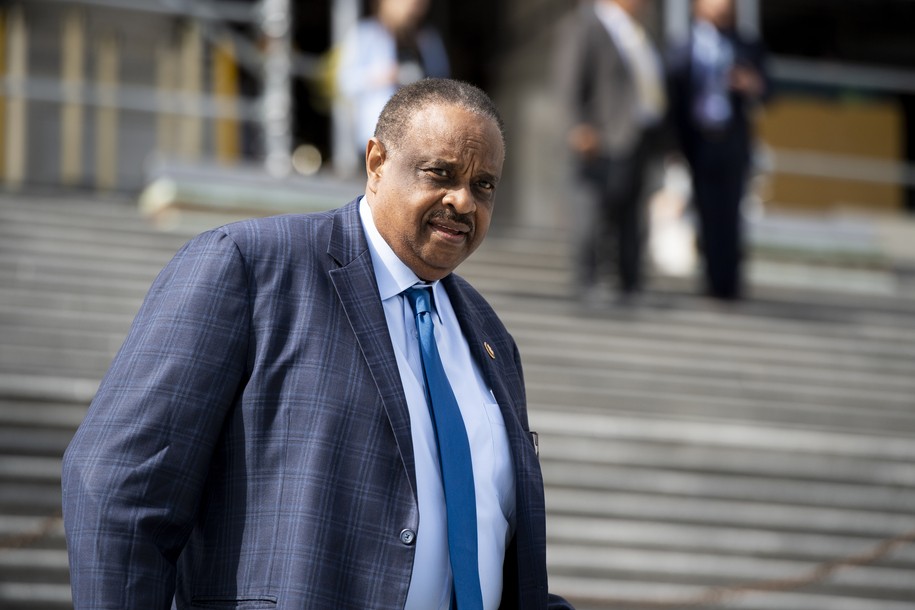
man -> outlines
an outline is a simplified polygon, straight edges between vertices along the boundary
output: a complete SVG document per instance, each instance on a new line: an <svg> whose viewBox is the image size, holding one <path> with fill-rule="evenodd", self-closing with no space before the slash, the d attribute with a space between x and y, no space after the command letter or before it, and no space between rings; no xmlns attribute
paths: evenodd
<svg viewBox="0 0 915 610"><path fill-rule="evenodd" d="M642 285L643 213L647 169L665 110L662 64L638 19L648 4L648 0L594 0L583 5L560 38L557 60L558 87L568 114L568 145L573 155L576 174L587 194L580 203L585 208L576 214L575 240L578 289L585 299L592 299L603 264L615 258L619 292L626 298L638 291ZM616 253L610 255L611 244Z"/></svg>
<svg viewBox="0 0 915 610"><path fill-rule="evenodd" d="M332 212L246 221L210 231L188 242L157 278L64 459L64 513L76 609L228 608L449 610L454 595L460 608L569 608L563 600L547 595L542 479L527 419L521 368L515 344L486 301L452 270L481 244L489 225L505 152L501 119L489 98L475 87L455 81L429 79L403 88L387 104L366 150L366 196ZM453 515L443 472L453 465L437 446L460 436L470 445L476 533L457 540L450 535ZM430 312L413 309L411 286L431 284L434 336L464 424L436 430L438 394L433 391L424 333ZM464 602L452 577L478 561L476 603ZM454 548L468 542L478 545L478 558L456 563Z"/></svg>
<svg viewBox="0 0 915 610"><path fill-rule="evenodd" d="M759 43L739 35L734 27L734 0L693 0L694 23L688 40L672 48L668 62L668 75L672 114L682 151L692 173L693 199L699 223L700 249L703 256L706 291L710 297L725 301L738 300L743 294L742 268L743 250L741 207L751 164L752 135L749 114L754 105L768 96L770 87L765 67L764 51Z"/></svg>

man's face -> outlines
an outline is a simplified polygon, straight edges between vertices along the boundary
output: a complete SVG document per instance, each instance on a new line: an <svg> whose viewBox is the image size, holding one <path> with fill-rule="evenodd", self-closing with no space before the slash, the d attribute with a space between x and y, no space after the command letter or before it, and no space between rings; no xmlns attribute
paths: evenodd
<svg viewBox="0 0 915 610"><path fill-rule="evenodd" d="M488 230L494 203L496 186L501 175L504 153L500 131L495 122L457 106L447 105L426 105L414 114L402 141L383 144L375 138L369 141L366 156L367 174L367 199L379 232L399 258L421 279L433 281L448 275L480 245Z"/></svg>
<svg viewBox="0 0 915 610"><path fill-rule="evenodd" d="M382 24L396 34L405 34L416 30L422 21L428 9L428 0L381 0L378 9L378 17Z"/></svg>
<svg viewBox="0 0 915 610"><path fill-rule="evenodd" d="M733 0L695 0L694 5L694 12L697 18L707 21L719 29L727 29L733 26L734 22L734 5Z"/></svg>

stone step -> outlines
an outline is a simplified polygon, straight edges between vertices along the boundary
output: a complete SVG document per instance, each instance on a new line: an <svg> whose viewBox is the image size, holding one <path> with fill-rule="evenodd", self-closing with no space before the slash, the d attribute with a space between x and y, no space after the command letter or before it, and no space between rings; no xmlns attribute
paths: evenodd
<svg viewBox="0 0 915 610"><path fill-rule="evenodd" d="M62 456L73 435L73 430L55 429L43 429L31 427L15 426L4 426L0 431L0 455L10 455L43 457Z"/></svg>
<svg viewBox="0 0 915 610"><path fill-rule="evenodd" d="M845 457L858 459L915 462L915 438L904 432L885 430L880 434L838 430L793 428L774 424L752 423L684 417L669 413L667 417L622 415L611 413L586 413L548 409L541 405L533 405L530 416L532 429L542 430L548 440L550 434L602 440L606 442L622 441L679 444L719 449L769 451L775 453L786 452L804 455ZM548 444L542 447L543 455L548 455Z"/></svg>
<svg viewBox="0 0 915 610"><path fill-rule="evenodd" d="M63 406L85 409L97 390L99 382L99 378L87 378L54 376L45 372L37 375L14 374L2 370L0 374L0 404L29 408L34 407L37 412L43 410L44 406L54 403ZM62 425L69 427L69 420Z"/></svg>
<svg viewBox="0 0 915 610"><path fill-rule="evenodd" d="M61 505L61 491L60 480L51 483L17 482L3 481L0 485L0 514L11 514L29 516L47 516L59 513Z"/></svg>
<svg viewBox="0 0 915 610"><path fill-rule="evenodd" d="M57 258L30 258L25 261L0 260L0 270L6 278L26 284L33 281L41 285L51 281L63 281L64 287L77 281L84 280L92 282L106 281L114 283L126 280L128 287L132 284L145 284L145 289L168 259L141 266L134 262L121 260L108 256L104 259L88 261L73 255L65 259ZM72 278L70 282L64 281L67 277Z"/></svg>
<svg viewBox="0 0 915 610"><path fill-rule="evenodd" d="M0 454L0 480L4 483L10 482L15 483L36 483L58 485L60 481L61 471L61 461L59 457L8 455Z"/></svg>
<svg viewBox="0 0 915 610"><path fill-rule="evenodd" d="M69 584L36 583L0 582L0 602L5 610L72 610L73 606Z"/></svg>
<svg viewBox="0 0 915 610"><path fill-rule="evenodd" d="M6 327L17 327L36 328L45 327L63 330L77 328L109 335L123 339L134 317L134 313L120 313L89 311L70 311L62 309L51 309L43 307L39 304L29 308L13 307L0 304L0 323Z"/></svg>
<svg viewBox="0 0 915 610"><path fill-rule="evenodd" d="M908 460L872 458L844 455L826 454L725 445L721 446L688 442L684 440L660 440L589 437L579 434L564 434L550 430L541 441L541 453L545 462L577 462L593 466L604 465L654 469L664 469L670 472L709 473L748 477L751 481L758 477L774 477L797 482L826 482L875 485L887 489L910 489L915 487L915 469Z"/></svg>
<svg viewBox="0 0 915 610"><path fill-rule="evenodd" d="M42 310L52 312L64 311L78 313L110 314L133 317L138 309L140 301L145 293L126 294L122 296L104 295L82 291L78 292L74 291L64 292L59 285L50 286L45 284L43 288L31 282L27 287L18 282L16 286L10 285L0 288L0 312L6 311L13 312L24 310Z"/></svg>
<svg viewBox="0 0 915 610"><path fill-rule="evenodd" d="M28 549L0 549L0 582L15 582L23 584L28 584L32 583L40 585L56 584L69 585L69 571L66 550Z"/></svg>
<svg viewBox="0 0 915 610"><path fill-rule="evenodd" d="M16 252L15 257L20 259L26 257L41 260L63 255L84 260L102 261L109 257L112 251L117 250L122 261L145 267L151 263L168 260L184 242L184 240L164 241L156 235L151 235L146 231L114 230L110 237L102 237L97 229L76 230L72 227L60 225L51 227L13 226L0 229L0 236L4 241L4 248ZM24 233L23 229L27 229L28 233Z"/></svg>
<svg viewBox="0 0 915 610"><path fill-rule="evenodd" d="M562 481L547 480L546 502L548 514L577 519L637 519L684 526L691 526L758 529L788 533L800 533L847 537L865 537L880 540L915 530L911 513L883 510L840 509L831 507L790 505L764 501L751 501L629 492L618 490L594 490L562 485Z"/></svg>
<svg viewBox="0 0 915 610"><path fill-rule="evenodd" d="M0 369L10 372L19 372L29 374L34 374L43 371L53 374L80 377L101 377L109 366L113 355L113 351L91 351L84 349L69 349L58 347L47 347L19 346L14 349L4 349L0 354Z"/></svg>
<svg viewBox="0 0 915 610"><path fill-rule="evenodd" d="M48 328L44 326L32 327L21 325L11 325L3 324L0 320L0 331L3 335L0 345L13 350L24 348L70 350L76 352L112 354L119 348L124 338L119 334L111 332L104 333L86 329L69 327L62 329Z"/></svg>
<svg viewBox="0 0 915 610"><path fill-rule="evenodd" d="M0 513L0 538L3 542L0 546L7 549L24 548L42 548L54 550L66 550L66 544L62 519L58 513L47 516L25 516Z"/></svg>
<svg viewBox="0 0 915 610"><path fill-rule="evenodd" d="M15 272L11 272L0 265L0 285L13 286L18 290L26 290L34 297L33 306L26 309L44 308L44 296L58 294L62 298L78 299L85 296L100 298L110 297L116 299L132 299L136 302L135 312L149 288L152 278L145 279L132 276L123 278L89 277L76 275L61 271L39 277L33 276L26 279L17 276ZM10 313L22 313L22 308L9 308ZM51 315L58 313L57 309L48 311ZM89 315L96 312L88 310Z"/></svg>
<svg viewBox="0 0 915 610"><path fill-rule="evenodd" d="M551 335L547 331L520 335L518 340L525 354L536 360L554 358L567 367L647 369L663 374L707 375L746 380L763 379L788 382L803 382L823 386L848 386L865 390L915 393L915 376L908 377L915 369L911 363L900 358L881 360L837 356L824 362L823 354L809 353L742 349L723 346L632 342L614 337Z"/></svg>
<svg viewBox="0 0 915 610"><path fill-rule="evenodd" d="M754 351L771 347L793 351L800 350L859 353L869 356L883 354L885 349L893 350L886 355L915 358L915 327L908 326L915 318L915 311L902 317L887 317L883 320L869 319L866 326L857 329L854 318L815 321L806 319L795 320L736 313L726 315L702 311L645 309L631 316L617 317L581 317L573 306L539 302L519 302L516 298L513 302L498 301L505 306L504 321L514 327L571 334L585 338L604 335L673 344L688 342L720 344L746 348L751 343Z"/></svg>
<svg viewBox="0 0 915 610"><path fill-rule="evenodd" d="M739 583L757 580L776 580L803 573L811 567L809 562L755 557L749 558L711 554L601 547L558 544L551 548L549 566L554 573L580 576L587 574L598 577L619 578L626 576L633 578L645 578L649 573L660 582L677 582L694 584ZM880 567L864 566L849 570L840 570L816 587L825 594L840 597L857 595L901 601L908 600L915 589L911 577L911 570Z"/></svg>
<svg viewBox="0 0 915 610"><path fill-rule="evenodd" d="M76 231L87 231L96 234L101 238L109 237L119 239L117 234L132 232L144 235L148 238L157 237L156 242L160 244L185 238L190 233L180 231L164 232L155 230L153 225L139 215L135 202L128 199L118 202L106 202L88 199L56 200L52 198L36 198L32 195L21 197L7 194L0 196L0 219L4 225L10 226L23 225L39 228L46 227L69 227Z"/></svg>
<svg viewBox="0 0 915 610"><path fill-rule="evenodd" d="M624 574L619 577L598 579L575 575L562 574L550 576L550 590L571 591L567 596L574 604L577 610L607 610L623 608L738 608L742 610L912 610L911 596L907 593L896 599L882 599L869 595L817 593L805 590L781 592L740 590L733 594L729 591L709 590L708 585L651 581L632 574Z"/></svg>
<svg viewBox="0 0 915 610"><path fill-rule="evenodd" d="M695 552L725 556L759 557L820 563L834 558L856 556L871 551L880 540L872 537L829 535L747 527L729 527L721 525L710 525L667 523L638 518L581 517L556 514L547 522L548 544L579 545L585 547L630 548L650 550L672 550L680 553ZM911 569L915 564L915 547L903 546L881 560L879 564L902 569Z"/></svg>
<svg viewBox="0 0 915 610"><path fill-rule="evenodd" d="M641 399L655 397L664 405L676 404L685 406L700 398L708 403L709 411L719 411L728 403L737 408L754 409L778 415L805 417L816 412L826 415L854 415L862 411L874 415L884 414L905 418L912 414L910 394L904 389L868 392L854 388L838 387L823 384L809 385L801 381L773 377L751 378L720 377L713 371L693 370L665 370L662 376L658 370L621 366L610 368L562 368L551 364L545 357L530 359L528 393L544 402L557 401L561 404L573 404L590 407L617 404L617 399Z"/></svg>
<svg viewBox="0 0 915 610"><path fill-rule="evenodd" d="M665 467L656 468L619 466L551 460L542 464L544 481L578 489L615 491L677 497L771 503L776 505L807 506L893 513L910 514L915 502L915 487L895 488L861 481L852 483L823 482L814 480L804 481L789 478L723 474L711 471L689 472L671 470Z"/></svg>
<svg viewBox="0 0 915 610"><path fill-rule="evenodd" d="M850 434L860 433L882 435L890 425L898 432L911 434L913 430L912 415L905 413L868 413L867 406L830 415L826 401L811 408L803 404L796 405L804 411L795 412L787 405L745 400L738 396L734 398L722 397L713 398L691 395L659 396L649 390L619 390L604 394L582 390L576 393L551 388L548 394L542 394L530 383L528 405L533 409L561 410L567 413L581 412L599 416L612 415L626 417L652 417L665 418L673 414L680 420L705 421L727 421L739 424L776 426L786 429L844 432Z"/></svg>
<svg viewBox="0 0 915 610"><path fill-rule="evenodd" d="M668 328L691 337L709 331L751 340L768 335L794 337L799 340L830 338L853 338L911 345L910 340L915 334L912 322L915 317L915 308L885 308L824 303L782 303L774 301L750 302L723 307L693 296L667 295L672 301L659 303L649 302L647 307L609 310L602 312L584 312L571 298L553 299L523 298L501 292L491 292L485 295L502 316L509 320L512 316L554 318L553 325L567 325L573 328L592 327L592 331L608 327L625 334L627 327L641 333L657 334Z"/></svg>

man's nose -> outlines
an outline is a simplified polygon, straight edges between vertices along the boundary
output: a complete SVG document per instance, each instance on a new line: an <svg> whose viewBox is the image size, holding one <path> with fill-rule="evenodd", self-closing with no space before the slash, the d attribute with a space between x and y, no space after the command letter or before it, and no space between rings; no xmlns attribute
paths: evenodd
<svg viewBox="0 0 915 610"><path fill-rule="evenodd" d="M448 192L443 199L443 203L452 207L457 212L461 214L472 213L475 209L475 202L469 184L455 187Z"/></svg>

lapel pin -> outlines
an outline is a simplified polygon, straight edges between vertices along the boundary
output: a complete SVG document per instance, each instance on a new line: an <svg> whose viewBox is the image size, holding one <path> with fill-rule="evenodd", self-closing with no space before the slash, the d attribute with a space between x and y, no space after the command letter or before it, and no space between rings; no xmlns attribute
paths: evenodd
<svg viewBox="0 0 915 610"><path fill-rule="evenodd" d="M490 358L494 360L495 358L495 353L493 349L488 342L484 342L484 347Z"/></svg>

